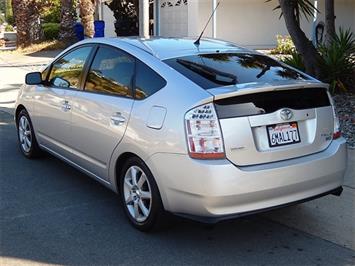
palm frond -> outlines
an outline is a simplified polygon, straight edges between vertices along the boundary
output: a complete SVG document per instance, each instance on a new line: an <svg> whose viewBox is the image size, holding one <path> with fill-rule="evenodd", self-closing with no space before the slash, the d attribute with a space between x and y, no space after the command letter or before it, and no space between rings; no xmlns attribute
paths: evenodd
<svg viewBox="0 0 355 266"><path fill-rule="evenodd" d="M295 15L299 23L300 19L300 15L303 14L306 19L308 20L313 17L314 17L314 12L320 13L320 12L314 5L311 0L293 0L296 1L295 10ZM282 8L280 7L282 6L278 5L274 8L273 7L273 11L280 9ZM265 3L273 1L274 0L266 0ZM279 18L281 18L283 15L282 11Z"/></svg>

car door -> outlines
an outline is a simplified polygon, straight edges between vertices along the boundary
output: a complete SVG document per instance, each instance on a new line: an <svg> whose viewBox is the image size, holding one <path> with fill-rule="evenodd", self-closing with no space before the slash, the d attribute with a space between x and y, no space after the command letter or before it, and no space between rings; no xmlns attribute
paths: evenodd
<svg viewBox="0 0 355 266"><path fill-rule="evenodd" d="M35 107L37 124L37 136L41 145L62 156L70 159L71 151L70 147L71 129L71 104L69 99L80 87L81 79L84 66L93 48L92 46L87 45L73 49L55 61L51 66L48 76L43 85L38 88Z"/></svg>
<svg viewBox="0 0 355 266"><path fill-rule="evenodd" d="M103 179L107 179L109 162L113 151L124 135L130 115L133 103L133 99L132 86L135 68L135 59L123 51L111 46L101 45L98 48L86 75L84 90L78 91L72 99L72 140L71 144L76 162L90 172Z"/></svg>

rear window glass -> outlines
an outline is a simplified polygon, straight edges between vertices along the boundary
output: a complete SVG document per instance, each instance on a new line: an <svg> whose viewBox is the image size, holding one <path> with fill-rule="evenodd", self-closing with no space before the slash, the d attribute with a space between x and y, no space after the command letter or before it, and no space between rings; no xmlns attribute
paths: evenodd
<svg viewBox="0 0 355 266"><path fill-rule="evenodd" d="M204 54L181 57L165 60L164 62L200 86L205 89L238 84L256 82L267 82L291 80L305 80L309 78L290 68L283 66L275 60L266 56L256 54L220 53L215 53L213 54Z"/></svg>

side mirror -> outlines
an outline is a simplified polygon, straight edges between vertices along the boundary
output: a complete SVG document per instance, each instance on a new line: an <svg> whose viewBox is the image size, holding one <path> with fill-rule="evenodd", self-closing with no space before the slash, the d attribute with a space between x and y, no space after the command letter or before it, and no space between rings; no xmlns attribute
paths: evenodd
<svg viewBox="0 0 355 266"><path fill-rule="evenodd" d="M25 82L28 85L37 85L42 83L42 77L40 72L32 72L27 74L26 73Z"/></svg>

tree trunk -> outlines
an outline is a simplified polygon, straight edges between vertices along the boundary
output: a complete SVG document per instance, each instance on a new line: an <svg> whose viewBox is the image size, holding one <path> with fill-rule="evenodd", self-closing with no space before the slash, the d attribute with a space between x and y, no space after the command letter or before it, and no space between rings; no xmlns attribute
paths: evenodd
<svg viewBox="0 0 355 266"><path fill-rule="evenodd" d="M76 21L75 10L73 0L61 0L61 21L60 26L59 39L69 44L73 43L76 39L75 33L74 30L74 26Z"/></svg>
<svg viewBox="0 0 355 266"><path fill-rule="evenodd" d="M84 35L90 38L93 38L95 33L94 24L95 3L95 0L80 0L80 11L81 21L83 25L84 29Z"/></svg>
<svg viewBox="0 0 355 266"><path fill-rule="evenodd" d="M138 19L139 7L138 0L128 0L124 1L118 0L114 0L106 4L113 12L116 20L114 24L115 26L115 31L118 36L136 36L139 34L138 23Z"/></svg>
<svg viewBox="0 0 355 266"><path fill-rule="evenodd" d="M320 77L319 62L320 56L310 40L306 36L300 27L297 16L295 15L295 11L297 4L297 0L279 0L280 6L282 11L286 26L298 52L299 52L303 59L306 71L310 75L317 77Z"/></svg>
<svg viewBox="0 0 355 266"><path fill-rule="evenodd" d="M5 18L6 22L12 25L14 24L14 20L12 6L11 0L6 0L5 3Z"/></svg>
<svg viewBox="0 0 355 266"><path fill-rule="evenodd" d="M325 0L325 23L326 33L325 37L326 45L327 45L331 44L333 39L336 34L335 23L335 17L334 0Z"/></svg>
<svg viewBox="0 0 355 266"><path fill-rule="evenodd" d="M36 0L12 0L13 13L14 15L17 28L17 46L22 47L29 46L30 44L35 43L41 40L43 35L40 23L40 19L39 8L38 4Z"/></svg>

